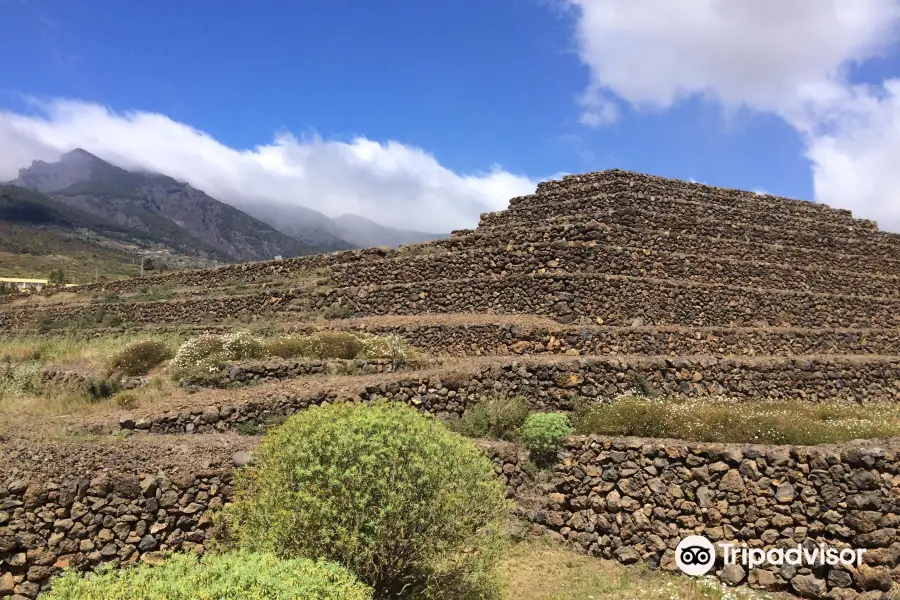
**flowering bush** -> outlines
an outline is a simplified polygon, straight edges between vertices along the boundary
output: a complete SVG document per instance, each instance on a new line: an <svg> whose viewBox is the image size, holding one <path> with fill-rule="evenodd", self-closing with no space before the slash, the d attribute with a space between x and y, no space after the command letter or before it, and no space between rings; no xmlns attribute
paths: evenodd
<svg viewBox="0 0 900 600"><path fill-rule="evenodd" d="M299 357L325 359L355 359L360 353L363 346L357 336L348 332L319 332L310 335L302 336L287 336L271 341L268 346L269 352L275 355L287 358Z"/></svg>
<svg viewBox="0 0 900 600"><path fill-rule="evenodd" d="M222 336L216 335L202 335L186 341L180 346L169 366L172 373L176 375L180 375L195 369L205 370L223 360L224 341Z"/></svg>
<svg viewBox="0 0 900 600"><path fill-rule="evenodd" d="M392 360L396 363L400 363L414 358L414 351L401 337L395 334L383 335L360 334L356 336L362 344L360 355L362 357L375 359L380 358L388 358Z"/></svg>
<svg viewBox="0 0 900 600"><path fill-rule="evenodd" d="M225 360L237 360L255 358L261 358L267 355L265 347L262 340L247 331L239 331L226 335L223 339L222 350Z"/></svg>

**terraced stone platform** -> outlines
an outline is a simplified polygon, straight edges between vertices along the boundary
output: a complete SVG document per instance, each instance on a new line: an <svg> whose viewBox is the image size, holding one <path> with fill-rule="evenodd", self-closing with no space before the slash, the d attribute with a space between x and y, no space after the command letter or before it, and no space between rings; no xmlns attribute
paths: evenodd
<svg viewBox="0 0 900 600"><path fill-rule="evenodd" d="M0 332L6 335L111 337L131 328L154 332L228 332L247 325L273 333L342 330L398 335L428 357L399 369L385 362L331 365L263 362L201 381L148 405L50 416L0 412L0 465L31 464L63 443L68 473L37 470L32 484L24 471L0 477L0 562L0 572L23 552L25 562L12 568L15 593L33 597L60 561L91 566L105 562L126 564L165 549L194 549L206 541L210 523L196 516L228 494L228 452L252 449L256 438L235 435L244 429L325 402L389 397L442 416L459 415L493 393L523 394L535 409L568 411L577 402L604 403L642 382L662 392L701 398L726 394L747 403L772 398L807 403L838 400L861 404L900 400L900 237L848 212L809 202L760 195L614 170L541 183L532 195L512 199L507 210L483 215L476 230L457 231L448 239L393 249L375 248L82 286L67 300L47 294L26 303L3 297L0 307ZM560 466L548 510L526 518L586 551L631 562L638 557L660 565L680 532L708 528L753 541L762 539L766 526L737 526L753 513L744 495L767 507L763 518L783 521L775 535L797 536L799 531L844 543L860 534L880 555L873 567L900 579L900 483L894 453L869 448L864 461L855 450L830 450L817 459L804 450L781 450L703 449L701 462L665 443L643 453L630 441L575 441L569 447L579 463ZM61 500L64 478L88 480L72 498L119 497L130 525L111 530L104 516L92 517L76 548L62 543L55 521L71 518L72 505ZM196 475L199 486L160 479L133 458L143 444L177 447L181 458L196 444L200 454L216 454L211 471ZM669 487L681 476L691 497L685 500L649 488L627 493L587 463L595 459L620 477L622 454L656 470ZM876 529L854 533L851 508L829 504L830 485L839 486L841 499L867 493L865 480L850 480L859 469L878 472ZM804 490L804 523L783 520L801 505L780 507L750 462L761 469ZM129 436L129 459L108 469L137 479L93 485L100 453L114 462L122 452L107 444L110 435ZM721 486L723 473L752 478L752 494L724 489L715 505L700 507L699 488ZM490 451L514 493L527 478L514 454ZM651 505L652 513L613 528L623 502L586 501L592 490L605 498L622 493L629 510ZM843 597L874 589L856 575L851 583L838 576L825 588L847 590ZM108 440L84 462L76 459L86 435ZM164 494L173 516L149 515ZM190 475L192 466L180 461L159 467ZM56 518L28 517L42 506L52 507ZM53 554L32 562L29 545ZM108 528L112 537L94 550L93 540ZM776 574L777 585L790 588L793 575ZM621 557L599 543L629 548Z"/></svg>

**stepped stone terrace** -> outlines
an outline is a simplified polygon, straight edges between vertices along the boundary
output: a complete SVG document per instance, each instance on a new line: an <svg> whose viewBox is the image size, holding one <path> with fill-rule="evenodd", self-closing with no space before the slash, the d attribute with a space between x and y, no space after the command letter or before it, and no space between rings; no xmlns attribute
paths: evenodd
<svg viewBox="0 0 900 600"><path fill-rule="evenodd" d="M23 298L0 296L0 345L18 338L95 340L141 333L154 336L231 332L245 327L272 334L336 331L398 336L426 356L399 367L386 360L302 362L267 358L204 376L133 406L100 405L87 410L50 413L33 407L0 408L0 594L34 598L61 568L154 561L166 550L204 551L213 533L211 514L231 496L231 473L249 457L260 438L248 428L322 403L388 397L445 418L461 415L493 394L523 395L535 410L572 411L578 405L609 402L639 384L662 393L697 399L728 396L742 402L889 404L900 401L900 235L879 230L875 222L820 204L612 170L542 182L531 195L511 199L507 210L482 215L476 229L456 231L447 239L392 249L372 248L86 285L63 295L49 289ZM867 548L866 564L858 569L716 570L725 582L838 599L882 597L900 578L900 467L896 438L802 447L593 436L571 437L555 465L536 482L518 448L480 441L520 505L517 513L534 531L543 531L587 553L671 570L678 538L695 533L762 546L808 541Z"/></svg>

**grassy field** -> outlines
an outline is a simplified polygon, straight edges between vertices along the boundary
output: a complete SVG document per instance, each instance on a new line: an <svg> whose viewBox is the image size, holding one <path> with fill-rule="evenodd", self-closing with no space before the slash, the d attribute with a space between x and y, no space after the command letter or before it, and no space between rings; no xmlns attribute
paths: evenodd
<svg viewBox="0 0 900 600"><path fill-rule="evenodd" d="M626 396L579 412L572 421L578 433L682 439L694 441L807 445L865 439L900 436L900 404L860 404L845 402L813 403L809 402L756 400L744 401L721 397L717 398L673 397L650 398L638 396Z"/></svg>
<svg viewBox="0 0 900 600"><path fill-rule="evenodd" d="M538 541L524 541L511 548L501 566L502 574L508 582L508 600L764 600L786 600L794 597L784 594L765 593L745 588L725 588L715 580L692 578L637 566L625 567L615 562L581 555L548 542Z"/></svg>

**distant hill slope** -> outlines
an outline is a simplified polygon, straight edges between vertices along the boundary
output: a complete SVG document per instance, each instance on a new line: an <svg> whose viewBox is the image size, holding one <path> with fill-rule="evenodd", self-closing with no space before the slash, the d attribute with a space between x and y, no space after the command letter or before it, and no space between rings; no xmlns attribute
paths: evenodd
<svg viewBox="0 0 900 600"><path fill-rule="evenodd" d="M291 237L233 207L218 201L201 191L165 175L128 171L112 165L81 149L77 149L62 156L58 163L35 162L29 167L21 170L14 184L51 194L56 200L94 215L106 222L139 232L179 253L230 262L270 259L277 255L288 257L343 248L315 245Z"/></svg>
<svg viewBox="0 0 900 600"><path fill-rule="evenodd" d="M91 282L98 274L108 279L138 275L139 247L148 247L140 232L106 222L95 216L66 205L38 192L11 185L0 185L0 277L46 278L50 271L61 268L72 282Z"/></svg>
<svg viewBox="0 0 900 600"><path fill-rule="evenodd" d="M303 206L258 201L235 205L242 210L284 234L315 247L325 248L329 251L354 249L359 246L339 236L339 229L332 219L317 211Z"/></svg>
<svg viewBox="0 0 900 600"><path fill-rule="evenodd" d="M396 247L401 245L435 240L449 237L449 234L437 234L413 231L386 227L358 215L350 214L345 214L332 220L337 224L339 235L345 240L362 247L368 247L383 246Z"/></svg>

